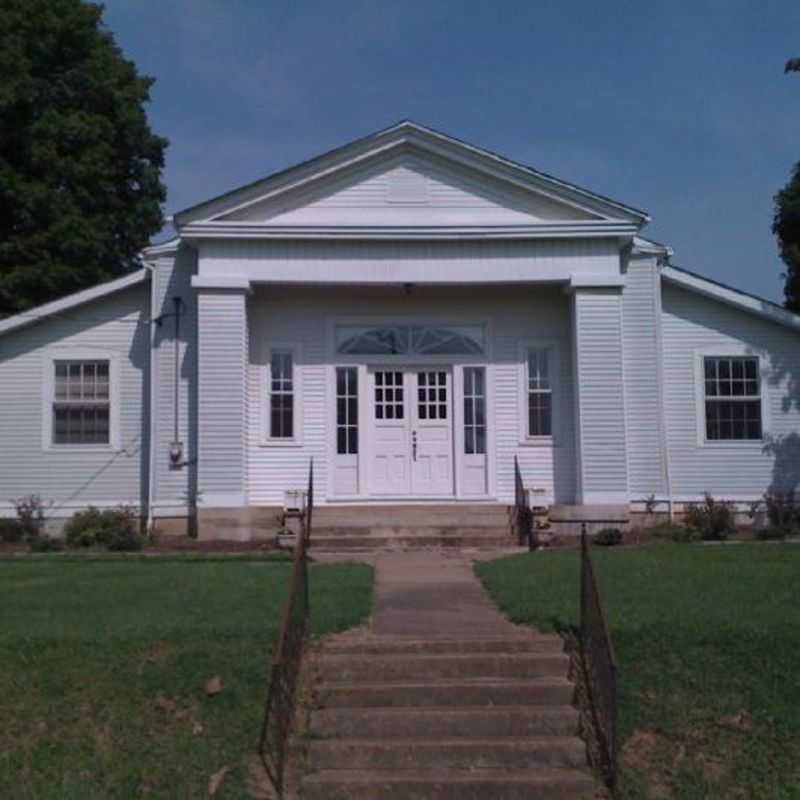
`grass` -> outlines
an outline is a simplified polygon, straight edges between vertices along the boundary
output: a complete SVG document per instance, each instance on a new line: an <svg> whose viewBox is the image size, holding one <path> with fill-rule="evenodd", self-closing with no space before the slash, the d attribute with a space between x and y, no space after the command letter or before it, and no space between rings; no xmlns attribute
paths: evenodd
<svg viewBox="0 0 800 800"><path fill-rule="evenodd" d="M267 666L278 631L281 608L287 593L291 564L260 561L173 561L99 562L62 561L56 558L0 565L0 797L77 799L150 797L191 798L207 796L209 776L226 766L230 768L217 798L246 797L249 765L257 742L266 689ZM362 564L315 565L311 570L312 627L315 635L344 630L362 621L371 609L372 570ZM217 674L223 679L224 691L209 698L203 689L207 680Z"/></svg>
<svg viewBox="0 0 800 800"><path fill-rule="evenodd" d="M780 800L800 797L800 546L739 544L732 546L659 545L646 548L593 548L593 556L622 673L621 728L623 743L623 797L701 799L757 798ZM531 623L545 632L578 623L578 552L565 550L521 555L478 565L477 572L500 607L516 622Z"/></svg>

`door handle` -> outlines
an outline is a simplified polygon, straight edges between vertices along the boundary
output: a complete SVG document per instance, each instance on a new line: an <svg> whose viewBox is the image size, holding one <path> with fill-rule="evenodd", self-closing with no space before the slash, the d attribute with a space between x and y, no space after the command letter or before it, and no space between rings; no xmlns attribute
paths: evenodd
<svg viewBox="0 0 800 800"><path fill-rule="evenodd" d="M417 460L417 432L412 430L412 460L415 461Z"/></svg>

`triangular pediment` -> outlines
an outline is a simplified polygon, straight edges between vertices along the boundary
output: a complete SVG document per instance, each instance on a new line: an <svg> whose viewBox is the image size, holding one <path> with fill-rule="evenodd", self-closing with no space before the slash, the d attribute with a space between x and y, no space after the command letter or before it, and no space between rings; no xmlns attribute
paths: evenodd
<svg viewBox="0 0 800 800"><path fill-rule="evenodd" d="M645 213L413 123L405 122L176 214L177 227L195 235L270 235L271 230L286 236L292 232L425 230L458 232L484 228L541 230L543 235L558 235L558 231L599 230L610 222L615 231L636 230L649 219Z"/></svg>
<svg viewBox="0 0 800 800"><path fill-rule="evenodd" d="M219 221L245 222L283 225L510 225L563 220L592 220L600 217L575 206L506 183L498 179L437 158L410 152L379 158L336 175L315 181L299 190L258 201L214 218Z"/></svg>

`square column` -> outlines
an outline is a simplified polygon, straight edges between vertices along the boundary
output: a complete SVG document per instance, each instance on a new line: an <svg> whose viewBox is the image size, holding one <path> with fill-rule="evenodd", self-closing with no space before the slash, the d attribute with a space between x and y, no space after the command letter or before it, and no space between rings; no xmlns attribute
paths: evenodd
<svg viewBox="0 0 800 800"><path fill-rule="evenodd" d="M573 356L576 432L577 504L585 505L619 505L628 503L628 482L623 352L622 286L572 286L573 332Z"/></svg>
<svg viewBox="0 0 800 800"><path fill-rule="evenodd" d="M200 508L244 508L247 504L247 385L248 339L247 302L249 282L229 282L234 285L212 285L195 276L193 283L197 293L198 331L198 482Z"/></svg>

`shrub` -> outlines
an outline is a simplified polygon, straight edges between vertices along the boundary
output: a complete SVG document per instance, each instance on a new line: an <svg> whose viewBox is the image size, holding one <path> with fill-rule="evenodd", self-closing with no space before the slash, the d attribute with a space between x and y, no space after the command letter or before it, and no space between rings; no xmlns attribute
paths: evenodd
<svg viewBox="0 0 800 800"><path fill-rule="evenodd" d="M698 530L703 540L710 541L725 541L731 533L735 532L735 516L733 507L728 503L716 501L710 494L706 493L703 503L688 505L685 515L687 526Z"/></svg>
<svg viewBox="0 0 800 800"><path fill-rule="evenodd" d="M794 490L786 492L770 492L765 494L763 499L770 528L784 531L784 535L796 532L800 521L800 509L797 504Z"/></svg>
<svg viewBox="0 0 800 800"><path fill-rule="evenodd" d="M622 543L623 537L621 530L614 528L604 528L595 535L592 540L593 544L601 546L615 546Z"/></svg>
<svg viewBox="0 0 800 800"><path fill-rule="evenodd" d="M27 542L31 542L39 537L44 528L46 517L46 511L51 506L38 495L33 494L11 500L15 510L18 522L22 529L23 535Z"/></svg>
<svg viewBox="0 0 800 800"><path fill-rule="evenodd" d="M138 535L136 515L133 509L126 507L103 510L91 506L86 509L75 513L66 524L64 528L65 539L69 547L91 547L104 546L111 550L121 551L126 550L139 550L143 545L143 539Z"/></svg>
<svg viewBox="0 0 800 800"><path fill-rule="evenodd" d="M0 541L8 543L16 543L21 542L24 537L24 530L18 519L2 518L0 521Z"/></svg>
<svg viewBox="0 0 800 800"><path fill-rule="evenodd" d="M696 528L689 526L666 522L652 527L648 529L651 535L655 538L668 540L681 543L689 543L701 540L701 534Z"/></svg>
<svg viewBox="0 0 800 800"><path fill-rule="evenodd" d="M37 553L56 552L63 549L63 545L61 540L50 536L46 534L41 534L30 540L29 547L31 552Z"/></svg>
<svg viewBox="0 0 800 800"><path fill-rule="evenodd" d="M755 533L756 538L763 541L774 540L782 540L794 533L794 529L789 529L778 527L769 526L769 527L758 529Z"/></svg>
<svg viewBox="0 0 800 800"><path fill-rule="evenodd" d="M136 529L135 525L129 527L116 529L112 535L108 543L108 550L118 552L128 552L139 551L143 549L145 541L144 537L140 535Z"/></svg>

